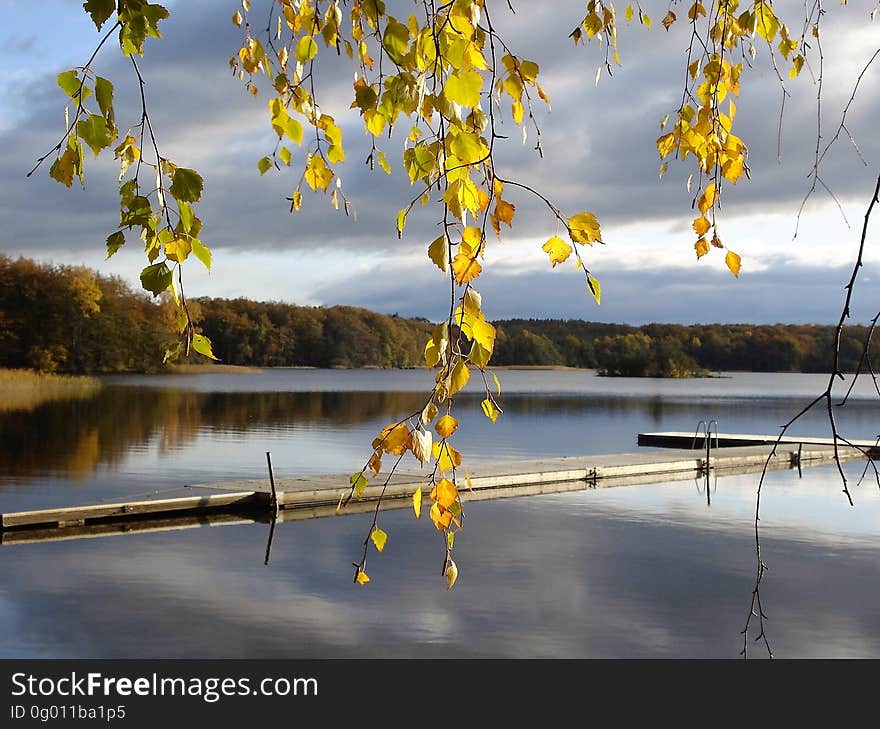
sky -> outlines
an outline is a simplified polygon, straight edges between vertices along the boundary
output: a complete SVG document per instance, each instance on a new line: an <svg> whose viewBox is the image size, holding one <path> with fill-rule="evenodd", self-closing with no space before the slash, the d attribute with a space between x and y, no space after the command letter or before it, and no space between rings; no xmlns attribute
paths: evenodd
<svg viewBox="0 0 880 729"><path fill-rule="evenodd" d="M655 143L661 118L679 105L687 51L687 28L679 21L667 33L657 21L650 30L634 25L620 29L621 68L593 83L602 52L596 44L575 47L567 36L583 16L583 1L562 0L534 5L493 1L493 21L515 53L538 62L553 109L537 113L545 157L536 156L533 130L525 142L509 120L497 160L499 172L533 185L566 212L593 211L602 223L604 245L585 249L586 262L602 284L602 304L597 306L573 264L552 269L540 245L557 231L545 208L526 193L510 197L518 207L513 229L487 245L485 271L478 281L488 318L569 318L628 323L831 323L838 318L880 158L876 121L880 105L880 59L868 68L846 120L864 163L844 134L823 162L822 174L844 211L821 188L808 200L794 238L798 209L807 191L817 135L817 86L809 68L787 86L779 160L777 146L781 90L765 47L744 74L735 127L750 149L751 178L728 187L719 228L726 243L742 256L742 274L735 280L717 250L697 263L693 247L691 197L684 184L692 168L674 160L661 181ZM387 313L440 319L448 305L448 279L427 260L426 244L436 236L432 210L410 215L404 240L397 239L394 217L413 195L399 161L408 124L383 143L396 174L389 177L362 164L370 149L357 112L350 110L352 67L328 56L318 75L321 106L342 121L348 158L340 174L357 218L337 213L324 198L307 193L303 212L291 215L286 199L297 183L292 171L259 174L255 162L275 146L263 96L253 100L227 66L243 35L229 20L238 6L230 0L166 1L171 17L162 23L163 39L148 39L142 66L152 121L165 156L202 172L206 182L198 212L206 224L201 238L215 251L210 274L195 260L184 268L189 296L245 297L310 305L354 304ZM0 84L0 252L63 264L85 264L137 284L145 259L133 238L113 259L105 260L104 240L118 222L117 168L108 154L86 163L86 189L65 188L48 178L48 165L26 179L25 174L63 133L65 97L55 84L56 74L86 61L100 36L75 0L1 0L0 59L6 72ZM833 135L859 74L880 44L880 24L868 21L874 1L854 0L844 7L830 3L823 21L823 88L821 110L824 142ZM116 84L116 117L122 131L141 117L133 73L113 43L108 42L92 67ZM880 308L874 283L880 275L880 221L869 226L866 258L852 312L853 322L867 322ZM803 13L802 2L776 2L777 12L794 27ZM641 6L657 20L666 12L667 1L649 0ZM265 0L253 0L255 17L263 17ZM412 3L400 0L401 12L408 16Z"/></svg>

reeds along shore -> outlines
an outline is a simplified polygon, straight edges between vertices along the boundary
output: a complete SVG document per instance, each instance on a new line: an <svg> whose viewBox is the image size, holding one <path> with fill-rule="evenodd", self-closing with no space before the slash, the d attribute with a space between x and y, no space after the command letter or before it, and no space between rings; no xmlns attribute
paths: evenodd
<svg viewBox="0 0 880 729"><path fill-rule="evenodd" d="M101 387L100 381L92 377L41 373L30 370L16 369L0 369L0 412L19 410L30 410L46 402L60 400L89 397L95 394Z"/></svg>

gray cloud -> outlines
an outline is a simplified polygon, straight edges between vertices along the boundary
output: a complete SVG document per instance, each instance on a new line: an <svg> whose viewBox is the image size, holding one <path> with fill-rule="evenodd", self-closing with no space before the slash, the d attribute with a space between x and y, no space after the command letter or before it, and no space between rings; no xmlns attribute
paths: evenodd
<svg viewBox="0 0 880 729"><path fill-rule="evenodd" d="M546 271L507 275L489 271L478 282L490 319L525 317L562 318L641 324L661 321L671 323L834 323L839 315L848 272L845 266L824 270L784 263L777 269L745 274L737 281L728 272L696 265L691 269L608 270L599 274L603 290L602 306L597 306L587 291L583 275L572 270ZM319 301L356 305L402 315L425 315L438 320L448 314L448 285L438 271L414 266L393 283L369 272L354 279L316 291ZM876 313L877 303L869 290L880 269L874 266L867 269L852 312L852 322L866 322Z"/></svg>

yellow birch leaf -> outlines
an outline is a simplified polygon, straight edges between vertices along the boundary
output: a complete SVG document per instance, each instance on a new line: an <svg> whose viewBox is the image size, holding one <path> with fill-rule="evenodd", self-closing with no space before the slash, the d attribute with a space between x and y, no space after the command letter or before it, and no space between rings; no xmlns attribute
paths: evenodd
<svg viewBox="0 0 880 729"><path fill-rule="evenodd" d="M421 414L421 419L423 424L427 425L429 423L437 416L438 412L437 406L432 401L427 404L423 410Z"/></svg>
<svg viewBox="0 0 880 729"><path fill-rule="evenodd" d="M698 205L700 212L704 215L711 208L714 203L716 195L716 187L714 183L710 183L702 194L698 200Z"/></svg>
<svg viewBox="0 0 880 729"><path fill-rule="evenodd" d="M600 224L593 213L583 212L570 217L568 221L568 227L571 238L574 242L586 243L601 242Z"/></svg>
<svg viewBox="0 0 880 729"><path fill-rule="evenodd" d="M428 256L441 271L446 272L449 264L449 251L445 236L441 235L434 240L429 246L428 251Z"/></svg>
<svg viewBox="0 0 880 729"><path fill-rule="evenodd" d="M421 515L422 495L422 489L418 488L413 494L412 499L412 503L414 512L417 519L420 519Z"/></svg>
<svg viewBox="0 0 880 729"><path fill-rule="evenodd" d="M725 259L725 263L734 276L738 278L741 268L741 260L740 256L732 251L728 250Z"/></svg>
<svg viewBox="0 0 880 729"><path fill-rule="evenodd" d="M313 155L307 165L304 175L307 184L315 191L319 189L325 192L334 175L333 171L328 168L323 158L319 155Z"/></svg>
<svg viewBox="0 0 880 729"><path fill-rule="evenodd" d="M470 372L463 360L459 360L454 367L450 376L450 381L447 395L451 396L461 390L466 385L470 378Z"/></svg>
<svg viewBox="0 0 880 729"><path fill-rule="evenodd" d="M386 453L391 453L395 455L401 455L411 448L412 444L412 437L405 423L397 423L386 426L372 443L374 449L381 449Z"/></svg>
<svg viewBox="0 0 880 729"><path fill-rule="evenodd" d="M482 74L476 71L460 71L449 75L443 89L443 95L451 102L472 108L478 106L483 82Z"/></svg>
<svg viewBox="0 0 880 729"><path fill-rule="evenodd" d="M700 216L693 221L693 228L698 236L703 236L707 233L711 226L710 221L704 216Z"/></svg>
<svg viewBox="0 0 880 729"><path fill-rule="evenodd" d="M696 254L698 260L709 252L710 248L708 241L704 237L700 237L694 245L695 250Z"/></svg>
<svg viewBox="0 0 880 729"><path fill-rule="evenodd" d="M450 415L445 415L439 419L435 425L435 430L441 438L448 438L455 432L458 427L458 421Z"/></svg>
<svg viewBox="0 0 880 729"><path fill-rule="evenodd" d="M588 288L596 301L597 305L601 305L601 285L599 281L594 277L590 274L587 274L587 280Z"/></svg>
<svg viewBox="0 0 880 729"><path fill-rule="evenodd" d="M438 531L442 531L449 527L453 517L453 514L449 511L441 508L438 503L434 503L429 512L429 516Z"/></svg>
<svg viewBox="0 0 880 729"><path fill-rule="evenodd" d="M485 350L491 354L493 350L496 337L496 331L494 326L482 319L477 319L472 322L471 329L471 339L479 344Z"/></svg>
<svg viewBox="0 0 880 729"><path fill-rule="evenodd" d="M402 237L406 223L407 209L403 207L398 213L396 223L399 238Z"/></svg>
<svg viewBox="0 0 880 729"><path fill-rule="evenodd" d="M436 500L444 509L449 509L456 501L458 497L458 491L456 485L451 481L447 479L443 479L437 483L435 488Z"/></svg>
<svg viewBox="0 0 880 729"><path fill-rule="evenodd" d="M562 263L569 257L573 250L572 246L557 236L553 236L545 242L541 249L549 255L549 259L554 269L557 264Z"/></svg>
<svg viewBox="0 0 880 729"><path fill-rule="evenodd" d="M497 235L500 235L500 223L506 223L508 227L512 227L512 220L515 214L515 205L499 199L491 216L492 225Z"/></svg>
<svg viewBox="0 0 880 729"><path fill-rule="evenodd" d="M447 582L447 590L451 590L455 583L458 577L458 569L455 563L452 559L449 559L445 574Z"/></svg>
<svg viewBox="0 0 880 729"><path fill-rule="evenodd" d="M387 159L385 152L380 151L378 155L377 160L379 165L388 175L392 175L392 169Z"/></svg>
<svg viewBox="0 0 880 729"><path fill-rule="evenodd" d="M387 540L387 533L377 527L371 532L370 538L378 552L383 552Z"/></svg>
<svg viewBox="0 0 880 729"><path fill-rule="evenodd" d="M535 84L538 92L539 98L545 102L549 108L551 104L550 98L549 97L541 86L540 84Z"/></svg>
<svg viewBox="0 0 880 729"><path fill-rule="evenodd" d="M468 354L467 359L474 365L478 367L483 368L487 366L491 357L491 352L480 345L479 342L474 341L471 350Z"/></svg>
<svg viewBox="0 0 880 729"><path fill-rule="evenodd" d="M517 125L521 125L523 120L524 114L524 107L520 99L514 99L512 103L511 108L512 116L514 121Z"/></svg>
<svg viewBox="0 0 880 729"><path fill-rule="evenodd" d="M380 473L381 469L382 462L381 457L381 453L378 451L374 452L368 462L368 466L372 471L375 478Z"/></svg>
<svg viewBox="0 0 880 729"><path fill-rule="evenodd" d="M722 165L722 175L731 182L736 183L738 179L742 176L744 169L744 160L741 154L728 160Z"/></svg>
<svg viewBox="0 0 880 729"><path fill-rule="evenodd" d="M502 412L489 397L481 401L481 407L486 417L490 419L493 424L496 422L498 417Z"/></svg>
<svg viewBox="0 0 880 729"><path fill-rule="evenodd" d="M482 307L482 297L473 287L469 287L463 298L463 306L465 314L470 314L478 318L482 318L481 305Z"/></svg>
<svg viewBox="0 0 880 729"><path fill-rule="evenodd" d="M370 580L369 576L363 570L359 570L357 574L356 579L357 583L363 585L369 582Z"/></svg>
<svg viewBox="0 0 880 729"><path fill-rule="evenodd" d="M459 285L463 285L471 281L479 276L482 270L481 264L473 257L458 252L452 262L452 269L454 273L456 281Z"/></svg>
<svg viewBox="0 0 880 729"><path fill-rule="evenodd" d="M454 467L457 468L461 462L461 454L455 449L445 442L435 442L432 447L432 451L439 471L444 472L450 470Z"/></svg>

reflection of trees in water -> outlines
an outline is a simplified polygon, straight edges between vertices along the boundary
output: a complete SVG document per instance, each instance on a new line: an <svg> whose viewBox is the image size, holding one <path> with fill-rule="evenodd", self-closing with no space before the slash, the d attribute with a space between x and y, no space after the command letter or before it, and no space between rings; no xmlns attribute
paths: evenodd
<svg viewBox="0 0 880 729"><path fill-rule="evenodd" d="M338 393L201 393L183 390L109 386L89 399L46 403L27 412L0 413L0 469L5 476L29 475L59 471L74 477L84 477L100 464L111 465L119 462L129 450L155 443L161 452L179 449L195 441L201 428L208 428L228 432L245 432L252 429L319 423L340 426L381 418L396 418L420 408L424 398L420 393L366 392Z"/></svg>
<svg viewBox="0 0 880 729"><path fill-rule="evenodd" d="M28 412L0 413L0 471L6 476L44 474L57 471L73 477L84 477L98 466L119 463L128 451L153 445L163 452L175 451L196 441L201 428L242 434L254 429L276 429L300 425L324 425L340 428L372 421L390 422L421 408L424 398L419 392L255 392L209 393L161 388L106 386L92 398L45 403ZM506 417L616 417L632 415L634 429L641 420L673 422L680 417L681 428L687 429L696 412L702 418L723 411L722 428L742 427L758 418L763 422L784 418L791 408L791 400L714 400L608 397L542 394L538 395L511 395L503 399ZM870 403L850 403L848 415L864 423L870 422ZM464 411L479 413L480 394L467 394L458 399Z"/></svg>

